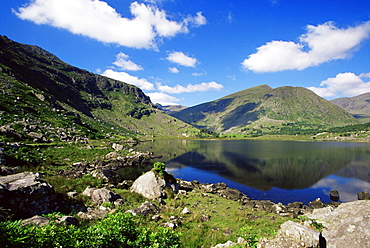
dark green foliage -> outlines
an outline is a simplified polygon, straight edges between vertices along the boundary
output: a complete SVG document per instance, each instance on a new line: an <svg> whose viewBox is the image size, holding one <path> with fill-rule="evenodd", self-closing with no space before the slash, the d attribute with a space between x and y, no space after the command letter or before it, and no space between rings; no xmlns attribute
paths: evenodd
<svg viewBox="0 0 370 248"><path fill-rule="evenodd" d="M180 242L179 235L170 229L158 228L155 232L145 228L139 227L133 218L131 214L121 213L119 212L108 216L94 225L85 227L78 227L73 225L67 226L61 224L57 224L53 219L55 219L55 214L51 215L51 222L43 227L38 227L30 225L22 226L20 221L12 221L0 222L0 233L1 247L24 247L36 248L46 247L44 248L57 247L103 248L114 247L131 247L135 248L148 247L169 247L173 248L180 247Z"/></svg>
<svg viewBox="0 0 370 248"><path fill-rule="evenodd" d="M160 162L155 162L153 166L153 170L159 174L159 175L164 176L166 172L165 173L165 168L166 168L164 163Z"/></svg>

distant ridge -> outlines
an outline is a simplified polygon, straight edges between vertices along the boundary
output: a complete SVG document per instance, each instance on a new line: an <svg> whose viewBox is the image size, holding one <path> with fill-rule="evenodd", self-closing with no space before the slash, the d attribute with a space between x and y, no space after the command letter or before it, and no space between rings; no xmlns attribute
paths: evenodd
<svg viewBox="0 0 370 248"><path fill-rule="evenodd" d="M341 126L358 123L356 119L347 112L330 102L320 97L313 92L304 88L287 86L274 89L267 85L263 85L237 92L214 101L205 103L178 111L169 113L173 116L200 128L205 128L221 134L247 134L264 132L269 133L276 132L288 126L291 128L309 128Z"/></svg>
<svg viewBox="0 0 370 248"><path fill-rule="evenodd" d="M358 96L346 98L342 98L331 100L331 102L338 106L347 111L360 121L361 123L365 123L370 122L370 93L366 93Z"/></svg>

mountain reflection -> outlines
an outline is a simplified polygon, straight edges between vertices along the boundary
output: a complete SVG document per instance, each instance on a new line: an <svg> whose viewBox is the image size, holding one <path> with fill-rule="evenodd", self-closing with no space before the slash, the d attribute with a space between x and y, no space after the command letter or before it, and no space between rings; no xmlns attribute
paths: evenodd
<svg viewBox="0 0 370 248"><path fill-rule="evenodd" d="M344 177L353 177L370 182L370 168L369 163L370 145L365 143L299 142L234 140L215 141L177 140L168 141L153 141L152 148L157 154L165 154L164 159L168 168L177 168L189 166L216 174L228 179L247 186L266 191L275 187L283 189L306 189L332 174L336 174Z"/></svg>

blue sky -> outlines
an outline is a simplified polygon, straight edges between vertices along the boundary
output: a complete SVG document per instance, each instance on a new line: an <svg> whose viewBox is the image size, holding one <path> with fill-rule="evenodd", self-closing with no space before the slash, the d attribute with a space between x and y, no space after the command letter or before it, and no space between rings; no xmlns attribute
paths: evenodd
<svg viewBox="0 0 370 248"><path fill-rule="evenodd" d="M274 88L284 86L297 86L309 88L326 99L354 96L370 91L370 0L211 0L157 0L139 1L117 0L12 0L3 2L0 6L0 33L18 42L40 46L71 65L133 84L141 88L155 103L191 106L218 99L232 93L263 84L267 84Z"/></svg>

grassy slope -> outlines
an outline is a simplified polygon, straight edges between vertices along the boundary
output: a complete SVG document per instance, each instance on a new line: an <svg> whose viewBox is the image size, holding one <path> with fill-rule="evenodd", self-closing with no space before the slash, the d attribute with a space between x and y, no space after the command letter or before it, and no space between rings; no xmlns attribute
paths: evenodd
<svg viewBox="0 0 370 248"><path fill-rule="evenodd" d="M22 44L9 40L4 36L0 36L0 85L3 95L1 107L2 124L9 124L13 121L21 121L25 119L43 124L47 119L52 126L64 119L65 128L71 126L71 117L65 118L67 113L78 114L83 122L88 124L88 129L93 130L98 134L115 133L121 135L130 135L145 134L153 136L180 136L197 134L198 130L193 127L165 114L154 107L148 97L137 87L85 71L65 63L52 54L38 47Z"/></svg>
<svg viewBox="0 0 370 248"><path fill-rule="evenodd" d="M298 87L282 87L274 89L266 85L262 85L235 93L215 101L206 103L179 111L172 115L196 126L208 128L214 131L226 134L248 133L249 129L271 130L277 130L285 124L293 125L303 129L306 126L312 126L316 127L323 126L341 126L358 123L350 114L306 89Z"/></svg>
<svg viewBox="0 0 370 248"><path fill-rule="evenodd" d="M341 98L333 100L331 102L342 108L350 113L357 118L361 123L365 123L370 121L370 93L366 93L361 95L349 98Z"/></svg>

